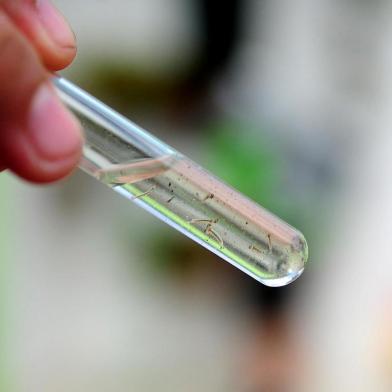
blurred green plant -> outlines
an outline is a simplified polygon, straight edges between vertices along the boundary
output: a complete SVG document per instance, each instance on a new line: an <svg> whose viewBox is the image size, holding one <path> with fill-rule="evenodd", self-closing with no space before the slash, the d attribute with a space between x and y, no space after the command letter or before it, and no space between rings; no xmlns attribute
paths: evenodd
<svg viewBox="0 0 392 392"><path fill-rule="evenodd" d="M206 131L207 137L204 144L204 165L215 174L253 200L299 229L304 230L307 222L306 212L311 206L303 200L303 195L299 195L293 191L290 178L293 174L289 169L290 161L286 160L285 142L272 137L272 133L262 127L231 119L225 119L211 123Z"/></svg>
<svg viewBox="0 0 392 392"><path fill-rule="evenodd" d="M269 208L278 208L277 198L284 171L277 147L265 134L261 129L257 132L249 131L249 125L233 120L227 120L219 122L215 122L209 125L205 133L207 137L204 143L204 163L212 172L249 197Z"/></svg>

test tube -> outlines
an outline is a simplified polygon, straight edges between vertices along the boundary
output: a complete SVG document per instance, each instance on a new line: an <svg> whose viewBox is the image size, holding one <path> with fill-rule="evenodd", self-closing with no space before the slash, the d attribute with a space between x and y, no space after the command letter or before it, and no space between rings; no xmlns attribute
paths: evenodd
<svg viewBox="0 0 392 392"><path fill-rule="evenodd" d="M273 287L283 286L293 281L302 274L308 255L307 243L301 233L265 209L227 185L194 162L127 119L62 77L54 76L53 82L62 100L80 121L85 133L85 142L80 167L84 171L110 187L182 233L265 285Z"/></svg>

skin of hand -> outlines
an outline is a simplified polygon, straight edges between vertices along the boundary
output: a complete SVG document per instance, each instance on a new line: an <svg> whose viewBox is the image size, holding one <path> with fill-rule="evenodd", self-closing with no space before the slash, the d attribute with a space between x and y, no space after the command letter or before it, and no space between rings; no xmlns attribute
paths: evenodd
<svg viewBox="0 0 392 392"><path fill-rule="evenodd" d="M8 169L24 179L34 182L43 183L55 181L69 174L79 162L83 142L80 125L70 112L62 105L50 82L51 73L64 68L70 64L76 55L76 44L74 35L62 16L48 0L0 0L0 170Z"/></svg>

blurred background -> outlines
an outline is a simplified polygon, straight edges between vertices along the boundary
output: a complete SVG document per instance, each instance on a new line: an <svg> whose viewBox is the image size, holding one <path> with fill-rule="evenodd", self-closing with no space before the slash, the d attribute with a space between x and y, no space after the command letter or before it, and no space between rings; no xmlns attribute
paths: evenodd
<svg viewBox="0 0 392 392"><path fill-rule="evenodd" d="M50 188L31 186L5 173L0 176L0 286L1 390L31 392L60 391L232 391L241 392L286 391L390 391L392 387L392 180L392 73L392 2L384 0L230 0L221 3L204 0L58 0L54 1L71 22L79 43L79 55L66 76L303 231L309 243L310 261L303 276L292 285L279 289L265 288L81 172Z"/></svg>

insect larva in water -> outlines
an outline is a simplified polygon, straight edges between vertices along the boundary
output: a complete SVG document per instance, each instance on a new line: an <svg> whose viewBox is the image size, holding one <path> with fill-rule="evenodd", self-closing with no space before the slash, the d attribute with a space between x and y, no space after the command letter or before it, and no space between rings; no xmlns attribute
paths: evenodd
<svg viewBox="0 0 392 392"><path fill-rule="evenodd" d="M150 189L145 192L133 197L133 200L143 197L151 193L155 188L155 186L152 186Z"/></svg>

